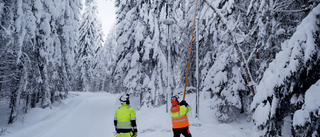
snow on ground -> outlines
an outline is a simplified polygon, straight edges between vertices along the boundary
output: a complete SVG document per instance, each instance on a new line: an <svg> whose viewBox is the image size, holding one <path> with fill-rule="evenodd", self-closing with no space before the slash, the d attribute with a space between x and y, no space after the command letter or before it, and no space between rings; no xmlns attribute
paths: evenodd
<svg viewBox="0 0 320 137"><path fill-rule="evenodd" d="M77 93L73 92L69 94L77 95L62 101L61 103L53 105L52 109L49 108L45 109L38 108L30 109L29 113L26 114L24 120L17 120L14 124L8 125L6 123L8 112L1 111L0 125L0 129L5 129L6 133L2 137L111 137L115 136L113 120L115 109L120 106L118 99L120 95L116 94L117 95L106 93ZM220 123L216 120L212 111L206 107L200 108L200 120L194 118L194 113L189 114L190 130L194 137L199 137L203 136L208 137L245 137L250 136L250 133L252 125L245 122L241 122L229 124L224 124ZM166 113L166 105L158 108L142 108L139 110L136 109L138 130L138 137L168 137L173 136L171 125L171 120L170 113Z"/></svg>

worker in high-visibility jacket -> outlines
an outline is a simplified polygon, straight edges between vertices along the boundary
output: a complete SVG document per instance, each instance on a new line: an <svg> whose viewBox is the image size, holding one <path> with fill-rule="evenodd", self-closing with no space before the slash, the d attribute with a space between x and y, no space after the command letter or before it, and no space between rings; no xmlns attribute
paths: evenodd
<svg viewBox="0 0 320 137"><path fill-rule="evenodd" d="M136 115L135 110L134 108L130 106L129 95L130 94L125 94L120 97L120 99L119 99L122 105L121 107L117 108L115 112L114 121L115 129L117 133L117 137L137 137L137 132Z"/></svg>
<svg viewBox="0 0 320 137"><path fill-rule="evenodd" d="M174 137L180 137L181 133L182 134L186 137L192 137L192 136L189 129L189 122L188 120L187 113L191 111L191 109L187 102L184 100L182 100L179 104L178 98L177 96L173 96L171 100L171 102L172 106L170 111L171 111L172 124L173 128L173 133Z"/></svg>

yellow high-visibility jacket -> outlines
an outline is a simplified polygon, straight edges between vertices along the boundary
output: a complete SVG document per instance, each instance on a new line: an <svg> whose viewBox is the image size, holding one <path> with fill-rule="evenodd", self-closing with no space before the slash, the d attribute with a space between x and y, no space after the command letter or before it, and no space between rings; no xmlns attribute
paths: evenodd
<svg viewBox="0 0 320 137"><path fill-rule="evenodd" d="M137 132L136 117L135 109L129 105L125 103L122 106L116 109L114 119L114 124L116 128L117 133L121 133L132 132Z"/></svg>
<svg viewBox="0 0 320 137"><path fill-rule="evenodd" d="M173 129L188 127L189 125L187 114L187 113L191 111L191 110L190 106L184 107L186 106L178 106L180 107L180 111L176 112L171 112L172 123Z"/></svg>

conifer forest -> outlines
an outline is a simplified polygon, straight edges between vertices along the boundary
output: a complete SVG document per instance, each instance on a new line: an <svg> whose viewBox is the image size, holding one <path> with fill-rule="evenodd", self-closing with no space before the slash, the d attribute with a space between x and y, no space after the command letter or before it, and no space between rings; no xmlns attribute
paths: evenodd
<svg viewBox="0 0 320 137"><path fill-rule="evenodd" d="M154 108L166 105L167 97L183 94L186 85L186 93L199 97L196 106L202 108L201 101L210 100L211 104L204 104L216 112L211 117L217 117L219 121L228 124L239 120L239 115L245 116L248 122L253 123L252 136L272 136L320 137L320 0L114 0L116 20L108 35L102 33L102 23L97 15L97 5L95 0L0 0L0 106L10 110L6 123L11 124L34 108L50 108L54 102L61 101L68 97L68 91L89 92L106 92L114 94L128 93L139 98L141 107ZM190 54L190 65L188 70L188 62ZM186 83L186 74L188 78Z"/></svg>

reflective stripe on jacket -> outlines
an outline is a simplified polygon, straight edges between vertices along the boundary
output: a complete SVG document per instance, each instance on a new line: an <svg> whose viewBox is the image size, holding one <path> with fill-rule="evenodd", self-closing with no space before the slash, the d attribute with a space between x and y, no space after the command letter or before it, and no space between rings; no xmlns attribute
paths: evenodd
<svg viewBox="0 0 320 137"><path fill-rule="evenodd" d="M187 113L191 111L191 109L188 105L187 107L183 106L178 106L180 107L180 111L176 112L171 112L171 116L172 120L173 129L182 128L189 126L188 117L187 118Z"/></svg>
<svg viewBox="0 0 320 137"><path fill-rule="evenodd" d="M137 132L136 120L136 116L134 108L129 105L124 103L122 106L116 109L114 119L114 124L118 133L122 132L122 133L134 131L135 132Z"/></svg>

